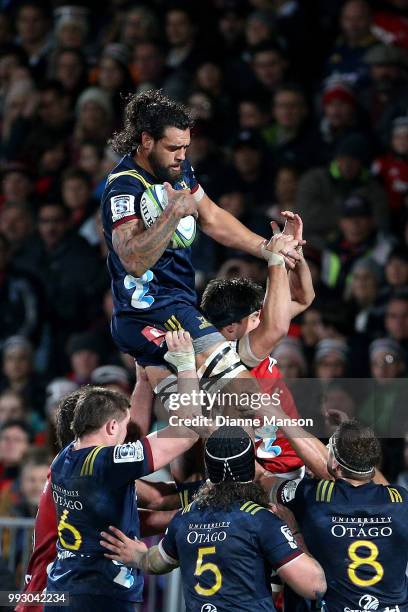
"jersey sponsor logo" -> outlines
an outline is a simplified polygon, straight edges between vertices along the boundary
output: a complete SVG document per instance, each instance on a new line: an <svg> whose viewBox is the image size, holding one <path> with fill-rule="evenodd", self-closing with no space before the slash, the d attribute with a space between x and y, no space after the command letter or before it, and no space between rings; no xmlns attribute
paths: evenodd
<svg viewBox="0 0 408 612"><path fill-rule="evenodd" d="M275 364L276 366L277 360L269 356L268 358L269 360L268 368L267 368L270 373L272 373L272 371Z"/></svg>
<svg viewBox="0 0 408 612"><path fill-rule="evenodd" d="M224 531L214 532L200 533L196 531L190 531L188 534L186 539L189 544L193 544L200 543L198 544L206 543L221 542L225 540L228 534Z"/></svg>
<svg viewBox="0 0 408 612"><path fill-rule="evenodd" d="M359 608L349 608L348 606L342 609L345 612L363 612L371 610L378 610L380 603L378 599L374 595L364 594L359 600L358 604ZM399 604L391 607L389 606L383 609L383 612L400 612Z"/></svg>
<svg viewBox="0 0 408 612"><path fill-rule="evenodd" d="M111 198L111 203L112 221L113 223L127 216L134 215L135 213L135 196L128 194L118 195Z"/></svg>
<svg viewBox="0 0 408 612"><path fill-rule="evenodd" d="M197 316L196 318L201 322L199 326L199 329L205 329L212 326L212 324L203 316Z"/></svg>
<svg viewBox="0 0 408 612"><path fill-rule="evenodd" d="M290 502L291 501L295 498L296 490L298 486L299 482L299 480L291 480L284 485L281 490L281 494L282 500L286 503Z"/></svg>
<svg viewBox="0 0 408 612"><path fill-rule="evenodd" d="M390 525L392 521L391 517L344 517L332 516L332 522L331 533L334 537L341 538L345 537L354 538L366 538L389 537L392 535L393 531Z"/></svg>
<svg viewBox="0 0 408 612"><path fill-rule="evenodd" d="M160 347L164 344L166 332L158 329L152 326L147 326L142 329L141 334L149 341L155 344Z"/></svg>
<svg viewBox="0 0 408 612"><path fill-rule="evenodd" d="M202 605L201 610L200 612L216 612L218 611L217 607L213 604L209 603L206 603Z"/></svg>
<svg viewBox="0 0 408 612"><path fill-rule="evenodd" d="M280 529L282 533L287 540L289 544L289 545L292 549L296 549L298 548L294 538L290 529L287 525L283 525Z"/></svg>
<svg viewBox="0 0 408 612"><path fill-rule="evenodd" d="M136 462L144 460L143 444L139 441L136 442L120 445L115 446L113 455L113 459L114 463Z"/></svg>

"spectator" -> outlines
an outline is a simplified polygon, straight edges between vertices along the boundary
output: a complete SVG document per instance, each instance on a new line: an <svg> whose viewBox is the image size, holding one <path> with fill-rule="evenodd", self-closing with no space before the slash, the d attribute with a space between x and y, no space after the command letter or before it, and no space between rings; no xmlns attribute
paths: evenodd
<svg viewBox="0 0 408 612"><path fill-rule="evenodd" d="M23 336L35 342L40 340L43 322L42 297L33 282L13 265L11 246L7 238L0 232L0 318L2 322L0 334L0 346L8 336L17 335Z"/></svg>
<svg viewBox="0 0 408 612"><path fill-rule="evenodd" d="M90 332L82 332L84 333L74 335L69 339L67 347L67 352L70 358L71 368L69 375L69 379L76 383L78 386L90 384L92 372L100 365L101 353L102 347L98 337L94 334Z"/></svg>
<svg viewBox="0 0 408 612"><path fill-rule="evenodd" d="M95 368L91 375L91 383L94 385L100 386L121 392L130 397L131 390L127 371L122 367L115 365L105 365Z"/></svg>
<svg viewBox="0 0 408 612"><path fill-rule="evenodd" d="M358 98L363 107L369 114L372 124L386 145L388 138L385 121L389 112L389 108L395 101L407 99L408 93L408 84L406 74L407 62L404 53L400 50L388 44L378 44L367 51L364 60L369 67L369 84L358 91Z"/></svg>
<svg viewBox="0 0 408 612"><path fill-rule="evenodd" d="M50 462L52 458L45 449L36 448L28 451L24 459L24 463L22 467L19 479L13 483L8 487L2 489L0 496L0 515L5 516L33 518L37 515L39 500L45 484L49 470ZM17 535L17 549L22 548L22 540L23 532Z"/></svg>
<svg viewBox="0 0 408 612"><path fill-rule="evenodd" d="M127 46L128 48L132 48L141 42L152 41L159 39L159 28L157 20L152 12L146 6L135 6L130 8L123 16L120 38L120 42Z"/></svg>
<svg viewBox="0 0 408 612"><path fill-rule="evenodd" d="M322 380L327 381L336 378L344 378L346 374L348 350L347 343L343 340L327 338L322 340L317 343L316 348L314 363L316 377Z"/></svg>
<svg viewBox="0 0 408 612"><path fill-rule="evenodd" d="M39 375L34 371L33 352L32 344L28 340L22 336L11 336L4 342L2 350L2 376L0 380L0 390L9 389L13 390L21 394L26 405L35 410L39 416L43 414L45 393L44 384Z"/></svg>
<svg viewBox="0 0 408 612"><path fill-rule="evenodd" d="M9 389L0 393L0 427L6 422L12 420L25 420L26 415L25 412L25 405L21 394L15 391Z"/></svg>
<svg viewBox="0 0 408 612"><path fill-rule="evenodd" d="M328 286L343 291L348 280L348 276L354 263L359 259L369 256L377 265L384 266L393 245L393 238L379 230L373 216L372 206L368 200L358 195L352 195L343 202L340 212L338 237L333 241L328 243L328 248L324 251L322 277Z"/></svg>
<svg viewBox="0 0 408 612"><path fill-rule="evenodd" d="M45 405L46 423L46 428L44 433L42 442L53 456L60 450L60 446L57 440L56 429L56 422L57 408L61 400L71 393L78 389L78 384L66 378L55 378L46 386L46 401Z"/></svg>
<svg viewBox="0 0 408 612"><path fill-rule="evenodd" d="M382 40L386 41L388 45L394 45L408 50L408 38L406 18L407 3L406 0L385 0L378 5L377 9L374 13L374 24L373 29L378 37Z"/></svg>
<svg viewBox="0 0 408 612"><path fill-rule="evenodd" d="M94 211L98 204L92 200L92 181L91 176L81 169L75 168L68 168L63 174L61 183L62 201L64 205L70 212L70 217L69 224L71 228L78 229Z"/></svg>
<svg viewBox="0 0 408 612"><path fill-rule="evenodd" d="M240 130L261 130L267 126L270 116L269 104L268 99L246 97L241 100L238 106L238 121Z"/></svg>
<svg viewBox="0 0 408 612"><path fill-rule="evenodd" d="M157 42L151 41L144 41L136 44L133 51L133 59L134 77L137 84L137 93L154 88L158 88L162 86L166 89L164 84L165 70L165 58L163 50Z"/></svg>
<svg viewBox="0 0 408 612"><path fill-rule="evenodd" d="M300 342L294 338L288 337L281 341L272 353L273 358L277 360L279 364L279 369L282 375L285 380L294 380L306 376L307 370L307 366Z"/></svg>
<svg viewBox="0 0 408 612"><path fill-rule="evenodd" d="M177 71L180 79L185 80L189 74L192 74L199 61L198 49L196 45L196 29L189 13L183 8L169 9L166 15L165 22L165 29L166 37L169 48L166 59L166 65L170 70Z"/></svg>
<svg viewBox="0 0 408 612"><path fill-rule="evenodd" d="M51 71L51 77L61 83L66 93L70 98L71 105L75 103L81 91L86 87L87 81L87 68L85 58L80 48L72 47L61 47L56 52L53 59L53 67Z"/></svg>
<svg viewBox="0 0 408 612"><path fill-rule="evenodd" d="M55 33L57 51L62 48L67 47L79 50L84 49L88 33L88 26L86 16L86 9L79 6L63 6L55 10L57 21L54 29Z"/></svg>
<svg viewBox="0 0 408 612"><path fill-rule="evenodd" d="M277 88L283 84L288 68L288 63L285 58L283 52L279 46L269 43L265 43L255 48L252 52L251 61L251 66L255 80L255 91L260 95L270 95L274 93Z"/></svg>
<svg viewBox="0 0 408 612"><path fill-rule="evenodd" d="M355 419L356 403L354 395L350 386L338 381L335 381L328 384L328 386L324 389L321 401L321 413L323 418L324 434L324 438L330 438L339 425L345 421Z"/></svg>
<svg viewBox="0 0 408 612"><path fill-rule="evenodd" d="M404 217L407 205L408 181L408 116L397 118L393 121L391 137L388 152L375 160L372 169L373 176L379 176L387 193L391 216L393 223L393 229L399 233L401 225L401 221Z"/></svg>
<svg viewBox="0 0 408 612"><path fill-rule="evenodd" d="M274 122L271 126L263 129L262 134L267 144L280 163L291 163L304 169L313 165L315 154L315 136L310 129L307 119L308 110L304 93L297 85L282 85L274 93L272 106Z"/></svg>
<svg viewBox="0 0 408 612"><path fill-rule="evenodd" d="M287 210L292 211L296 211L296 198L299 181L299 177L300 173L297 167L293 165L283 163L277 170L275 176L275 202L267 211L268 217L278 222L281 221L280 213Z"/></svg>
<svg viewBox="0 0 408 612"><path fill-rule="evenodd" d="M9 486L19 475L22 465L24 456L28 450L32 438L30 429L23 420L9 420L0 427L0 491Z"/></svg>
<svg viewBox="0 0 408 612"><path fill-rule="evenodd" d="M364 61L364 56L367 50L377 42L371 32L372 18L371 8L369 4L366 0L347 0L342 8L340 20L341 35L332 51L327 63L326 70L328 76L340 77L345 81L349 82L353 86L359 86L367 81L367 69Z"/></svg>
<svg viewBox="0 0 408 612"><path fill-rule="evenodd" d="M386 285L381 288L380 295L380 301L383 303L389 300L392 294L402 290L408 286L408 251L407 247L396 247L390 253L385 266L385 277Z"/></svg>
<svg viewBox="0 0 408 612"><path fill-rule="evenodd" d="M319 126L322 150L320 154L322 163L326 163L331 159L340 141L348 134L356 130L358 122L356 108L356 98L354 93L351 88L341 81L336 81L328 85L323 92L322 99L323 115Z"/></svg>
<svg viewBox="0 0 408 612"><path fill-rule="evenodd" d="M382 275L382 271L380 266L374 262L371 258L367 257L356 261L351 270L350 277L350 281L346 289L346 295L351 316L354 316L354 330L361 333L372 332L378 327L379 311L376 305L378 298Z"/></svg>
<svg viewBox="0 0 408 612"><path fill-rule="evenodd" d="M76 106L76 111L77 117L74 134L75 141L79 147L84 141L91 140L101 145L105 144L108 137L112 131L113 108L109 94L100 88L96 87L91 87L84 90L78 99Z"/></svg>
<svg viewBox="0 0 408 612"><path fill-rule="evenodd" d="M121 94L126 95L133 90L133 84L129 69L130 56L127 48L123 45L115 43L106 46L103 51L97 71L97 86L109 95L115 115L121 116L124 106L123 100Z"/></svg>
<svg viewBox="0 0 408 612"><path fill-rule="evenodd" d="M50 24L49 16L46 11L45 5L40 2L29 0L24 0L18 7L16 20L17 32L17 42L28 56L30 66L35 76L41 78L45 71L47 64L47 54L50 48L49 32Z"/></svg>
<svg viewBox="0 0 408 612"><path fill-rule="evenodd" d="M397 342L404 352L405 359L408 363L408 295L405 290L400 292L397 292L391 296L386 307L384 324L386 333L394 340Z"/></svg>
<svg viewBox="0 0 408 612"><path fill-rule="evenodd" d="M308 236L308 242L314 246L321 248L324 244L333 239L340 219L341 203L350 195L355 194L365 198L372 204L373 214L377 226L383 230L388 228L388 214L386 196L383 190L376 180L369 177L366 170L369 162L369 153L368 144L360 135L352 134L341 141L336 150L335 156L330 164L325 167L314 168L305 173L300 180L297 201L298 212L303 220L305 230Z"/></svg>
<svg viewBox="0 0 408 612"><path fill-rule="evenodd" d="M98 258L84 239L77 235L69 232L68 211L61 203L45 203L39 210L38 219L39 238L31 259L32 270L38 274L46 290L47 300L50 307L49 320L52 332L52 339L59 347L63 346L70 334L85 328L97 313L99 306L97 297L103 289L105 281L105 272ZM67 365L61 350L59 350L52 365L60 364L60 371L66 369Z"/></svg>
<svg viewBox="0 0 408 612"><path fill-rule="evenodd" d="M22 163L16 162L9 162L4 168L2 174L2 194L1 198L4 204L11 203L22 203L24 204L33 202L33 183L31 174L27 166Z"/></svg>
<svg viewBox="0 0 408 612"><path fill-rule="evenodd" d="M34 216L32 208L28 204L18 203L7 203L0 212L0 231L6 238L10 246L14 266L24 269L30 268L31 262L31 248L34 238Z"/></svg>

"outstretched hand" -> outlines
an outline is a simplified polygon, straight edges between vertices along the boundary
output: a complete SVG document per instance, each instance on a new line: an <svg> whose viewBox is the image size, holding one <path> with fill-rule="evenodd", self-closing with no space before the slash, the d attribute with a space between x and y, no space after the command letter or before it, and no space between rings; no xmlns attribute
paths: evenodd
<svg viewBox="0 0 408 612"><path fill-rule="evenodd" d="M303 223L301 217L297 214L290 211L284 211L280 214L285 220L285 225L282 233L286 235L292 235L298 242L300 246L306 244L306 242L303 238Z"/></svg>
<svg viewBox="0 0 408 612"><path fill-rule="evenodd" d="M120 562L127 566L140 567L140 562L148 547L142 542L138 540L134 540L128 537L120 530L112 526L108 526L111 533L101 532L100 536L104 539L100 540L100 545L110 551L110 554L106 553L103 555L109 559Z"/></svg>

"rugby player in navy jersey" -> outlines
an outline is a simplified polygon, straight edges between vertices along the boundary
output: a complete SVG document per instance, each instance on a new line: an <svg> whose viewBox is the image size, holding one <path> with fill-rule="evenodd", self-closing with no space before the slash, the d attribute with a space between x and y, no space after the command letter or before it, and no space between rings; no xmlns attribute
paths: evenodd
<svg viewBox="0 0 408 612"><path fill-rule="evenodd" d="M158 545L148 549L145 544L127 537L121 530L111 527L110 533L103 532L101 544L110 551L106 557L141 569L147 573L166 573L180 565L187 612L200 612L207 610L222 612L273 612L275 608L271 597L270 576L272 569L276 570L281 578L301 595L310 599L321 599L326 589L325 577L321 567L314 559L298 547L288 526L268 509L268 499L262 488L253 482L255 471L254 443L242 428L222 427L209 436L205 449L205 463L209 480L200 490L197 499L173 518L164 538Z"/></svg>
<svg viewBox="0 0 408 612"><path fill-rule="evenodd" d="M223 245L239 249L258 257L264 257L272 265L281 265L281 259L276 259L265 247L265 239L244 227L237 219L214 203L204 192L194 175L194 171L186 158L193 123L186 108L164 96L158 91L150 91L130 97L126 107L124 129L113 137L113 148L124 156L108 177L101 204L101 210L104 232L108 248L108 267L111 274L114 309L112 323L113 337L120 350L133 356L144 367L154 389L170 372L163 369L164 341L164 331L182 328L190 332L193 342L198 368L206 361L217 363L218 374L227 373L230 379L235 377L251 379L250 375L240 363L239 357L222 336L205 318L197 308L194 271L191 261L191 248L171 248L171 238L182 218L191 215L196 216L202 230ZM141 217L140 200L147 187L163 182L169 202L161 215L147 230ZM301 256L294 250L298 243L294 238L283 253L288 265L293 265ZM161 391L168 383L162 382Z"/></svg>
<svg viewBox="0 0 408 612"><path fill-rule="evenodd" d="M276 487L272 498L292 511L297 524L289 522L295 532L299 529L298 542L304 541L308 549L322 565L326 575L328 588L324 599L329 612L362 612L367 609L379 612L408 612L408 584L406 574L408 559L408 491L399 486L386 486L373 482L376 467L381 457L380 445L372 430L355 422L343 422L330 439L326 470L332 479L317 480L309 479L287 481ZM294 597L289 592L285 595L287 608L292 612L305 612L310 609L309 604ZM282 516L288 517L285 511Z"/></svg>
<svg viewBox="0 0 408 612"><path fill-rule="evenodd" d="M68 609L75 611L134 611L134 602L141 601L143 582L142 575L120 564L107 561L99 542L99 532L113 522L119 522L123 530L131 537L139 536L139 522L134 480L164 466L181 452L185 452L197 439L197 435L184 427L152 434L134 443L124 444L130 415L128 398L115 391L96 387L88 389L75 405L72 427L75 441L62 450L52 464L50 489L56 509L58 526L57 557L48 572L47 592L69 593L70 601ZM169 351L166 357L178 372L179 392L183 392L186 382L190 391L196 377L194 352L188 332L168 332L166 339Z"/></svg>

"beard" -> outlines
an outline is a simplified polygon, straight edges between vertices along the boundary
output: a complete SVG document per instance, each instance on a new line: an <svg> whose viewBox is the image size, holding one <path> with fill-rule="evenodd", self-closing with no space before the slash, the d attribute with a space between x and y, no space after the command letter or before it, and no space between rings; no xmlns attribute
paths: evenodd
<svg viewBox="0 0 408 612"><path fill-rule="evenodd" d="M162 182L168 182L172 184L178 181L182 176L182 169L177 170L171 167L167 167L162 165L158 157L153 150L147 157L148 160L153 171L154 176L158 178Z"/></svg>

